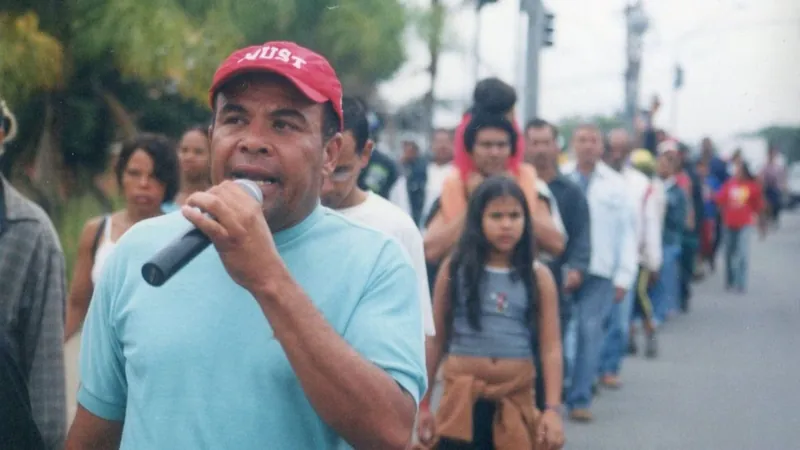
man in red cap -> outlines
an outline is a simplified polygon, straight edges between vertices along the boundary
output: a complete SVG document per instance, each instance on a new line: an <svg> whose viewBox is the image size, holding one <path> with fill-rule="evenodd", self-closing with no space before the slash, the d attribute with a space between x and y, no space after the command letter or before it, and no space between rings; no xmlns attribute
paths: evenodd
<svg viewBox="0 0 800 450"><path fill-rule="evenodd" d="M417 404L426 389L422 322L414 269L398 243L378 231L358 225L320 206L321 181L334 169L342 144L342 90L337 76L325 58L291 42L272 42L234 52L217 70L209 93L214 118L210 129L212 189L189 196L183 211L139 223L120 239L93 297L82 337L79 406L66 449L187 449L191 448L280 449L405 448L410 438ZM191 226L201 229L214 244L158 289L143 282L141 264ZM258 204L231 180L239 178L254 180L262 188L263 204Z"/></svg>

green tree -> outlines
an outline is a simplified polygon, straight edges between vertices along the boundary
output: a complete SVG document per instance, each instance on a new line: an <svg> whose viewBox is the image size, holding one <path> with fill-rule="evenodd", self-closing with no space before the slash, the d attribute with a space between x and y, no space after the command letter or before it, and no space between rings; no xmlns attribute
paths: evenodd
<svg viewBox="0 0 800 450"><path fill-rule="evenodd" d="M347 92L369 96L378 82L389 77L405 59L401 38L407 20L399 0L341 0L334 5L322 0L59 0L6 0L0 10L0 90L20 118L22 135L8 150L2 169L25 181L27 173L35 175L29 184L35 198L54 214L65 195L64 181L70 189L91 186L91 174L103 169L106 149L113 140L128 137L140 128L175 133L208 112L205 106L208 86L218 63L236 47L278 39L298 41L327 56L339 73Z"/></svg>
<svg viewBox="0 0 800 450"><path fill-rule="evenodd" d="M33 183L38 199L57 220L66 185L79 180L91 180L79 172L101 168L104 151L114 137L126 137L137 130L135 119L119 98L119 93L136 81L160 89L160 85L170 81L183 96L200 99L202 94L200 76L211 73L220 59L241 37L232 22L227 19L223 4L206 10L201 16L191 14L180 2L159 0L45 0L25 1L13 0L0 14L3 25L13 24L12 31L0 34L0 53L4 55L0 70L1 88L21 117L21 138L11 150L5 163L6 170L32 165ZM211 29L216 31L215 40L202 38Z"/></svg>

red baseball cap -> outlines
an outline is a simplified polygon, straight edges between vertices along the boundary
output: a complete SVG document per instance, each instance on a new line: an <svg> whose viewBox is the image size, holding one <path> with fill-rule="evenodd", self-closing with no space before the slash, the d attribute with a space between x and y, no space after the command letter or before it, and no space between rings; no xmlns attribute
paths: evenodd
<svg viewBox="0 0 800 450"><path fill-rule="evenodd" d="M324 57L295 43L286 41L274 41L256 46L252 46L237 50L224 60L215 73L209 92L209 104L213 106L216 93L223 84L240 74L254 72L269 72L277 74L289 80L307 97L317 103L331 102L340 120L340 129L343 129L342 90L341 84L333 68Z"/></svg>

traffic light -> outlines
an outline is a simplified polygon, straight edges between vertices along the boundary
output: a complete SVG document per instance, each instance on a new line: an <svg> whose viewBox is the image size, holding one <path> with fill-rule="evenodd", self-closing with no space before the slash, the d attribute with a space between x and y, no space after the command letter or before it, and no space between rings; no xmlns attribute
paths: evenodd
<svg viewBox="0 0 800 450"><path fill-rule="evenodd" d="M549 47L553 46L554 24L554 14L547 12L543 16L542 41L542 47Z"/></svg>
<svg viewBox="0 0 800 450"><path fill-rule="evenodd" d="M684 74L683 68L679 65L678 64L675 68L674 80L674 84L673 86L675 90L679 89L683 86Z"/></svg>
<svg viewBox="0 0 800 450"><path fill-rule="evenodd" d="M484 6L487 4L496 3L497 0L477 0L477 9L479 10Z"/></svg>

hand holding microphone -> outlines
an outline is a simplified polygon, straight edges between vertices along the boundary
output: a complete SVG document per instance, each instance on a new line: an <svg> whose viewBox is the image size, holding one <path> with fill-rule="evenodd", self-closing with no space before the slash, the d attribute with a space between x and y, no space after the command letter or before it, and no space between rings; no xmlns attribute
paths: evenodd
<svg viewBox="0 0 800 450"><path fill-rule="evenodd" d="M224 181L207 191L194 193L187 200L187 205L182 208L183 215L196 227L163 249L142 267L142 275L149 284L159 287L211 243L215 246L226 269L235 282L251 291L259 286L268 268L281 263L262 210L262 194L257 184L248 180Z"/></svg>

